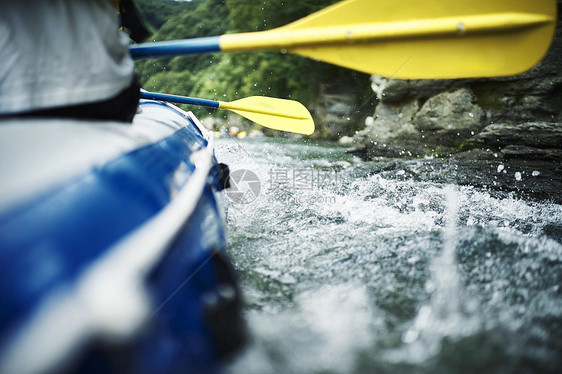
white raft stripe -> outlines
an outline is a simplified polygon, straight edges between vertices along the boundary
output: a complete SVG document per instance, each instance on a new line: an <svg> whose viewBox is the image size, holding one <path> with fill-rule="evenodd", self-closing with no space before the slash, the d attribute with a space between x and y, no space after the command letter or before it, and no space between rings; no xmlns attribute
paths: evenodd
<svg viewBox="0 0 562 374"><path fill-rule="evenodd" d="M141 105L142 112L136 115L133 123L108 123L59 119L23 119L1 120L0 125L0 197L0 211L5 211L42 193L113 159L119 156L168 137L184 126L181 116L161 106Z"/></svg>
<svg viewBox="0 0 562 374"><path fill-rule="evenodd" d="M0 373L34 374L55 371L70 361L75 354L94 338L118 341L131 337L149 317L152 309L144 285L145 277L161 257L192 214L203 192L213 161L214 134L204 129L208 142L207 147L191 154L195 170L184 187L180 190L172 202L154 217L109 249L106 255L88 268L73 287L59 290L45 300L37 310L31 321L17 336L9 347L0 356Z"/></svg>

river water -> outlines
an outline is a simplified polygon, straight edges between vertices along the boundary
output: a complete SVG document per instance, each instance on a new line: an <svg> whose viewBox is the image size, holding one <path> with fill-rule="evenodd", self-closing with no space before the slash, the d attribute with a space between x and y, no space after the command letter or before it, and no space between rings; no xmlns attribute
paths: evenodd
<svg viewBox="0 0 562 374"><path fill-rule="evenodd" d="M230 166L235 184L225 198L229 251L239 275L246 303L245 313L250 337L248 347L225 368L229 374L306 373L493 373L559 372L562 360L562 207L556 204L521 199L512 194L489 191L482 187L415 181L403 170L378 171L381 161L363 162L333 144L308 144L295 141L218 139L217 158ZM443 181L445 172L435 168L436 180Z"/></svg>

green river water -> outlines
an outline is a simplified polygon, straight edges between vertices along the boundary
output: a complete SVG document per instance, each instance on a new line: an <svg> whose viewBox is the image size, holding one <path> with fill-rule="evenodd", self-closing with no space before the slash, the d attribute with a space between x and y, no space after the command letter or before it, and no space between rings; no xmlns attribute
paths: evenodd
<svg viewBox="0 0 562 374"><path fill-rule="evenodd" d="M246 304L245 312L250 338L249 346L225 368L229 374L315 373L555 373L562 367L562 237L562 207L557 204L520 199L512 194L491 192L484 188L415 181L400 170L377 174L377 162L362 162L337 145L307 144L295 141L218 139L217 158L230 166L236 186L225 196L229 251L239 275ZM437 168L435 174L444 180Z"/></svg>

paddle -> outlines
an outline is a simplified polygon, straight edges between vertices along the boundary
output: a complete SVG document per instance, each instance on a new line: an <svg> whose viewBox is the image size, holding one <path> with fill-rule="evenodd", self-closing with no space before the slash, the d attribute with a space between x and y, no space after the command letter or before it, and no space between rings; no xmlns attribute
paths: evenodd
<svg viewBox="0 0 562 374"><path fill-rule="evenodd" d="M309 112L306 107L297 101L259 96L254 96L245 98L231 102L225 102L174 95L156 93L141 91L141 98L147 99L202 106L211 108L228 110L240 115L262 126L277 130L309 135L314 132L314 122Z"/></svg>
<svg viewBox="0 0 562 374"><path fill-rule="evenodd" d="M533 67L546 54L553 36L556 24L556 0L400 0L346 0L283 27L267 31L225 35L221 36L132 45L130 52L134 59L169 56L216 51L238 51L262 49L275 49L289 52L368 73L405 79L432 79L505 76L521 73Z"/></svg>

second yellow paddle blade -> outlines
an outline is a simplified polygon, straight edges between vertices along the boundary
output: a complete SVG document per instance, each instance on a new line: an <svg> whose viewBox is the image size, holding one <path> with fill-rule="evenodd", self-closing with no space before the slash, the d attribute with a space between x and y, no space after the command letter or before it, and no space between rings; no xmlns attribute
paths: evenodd
<svg viewBox="0 0 562 374"><path fill-rule="evenodd" d="M229 110L265 127L278 130L308 135L314 133L314 122L309 112L304 105L296 101L283 99L258 96L253 96L230 102L220 102L219 108Z"/></svg>

